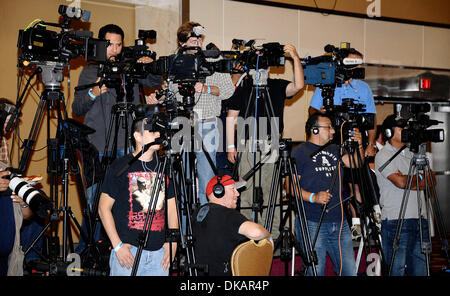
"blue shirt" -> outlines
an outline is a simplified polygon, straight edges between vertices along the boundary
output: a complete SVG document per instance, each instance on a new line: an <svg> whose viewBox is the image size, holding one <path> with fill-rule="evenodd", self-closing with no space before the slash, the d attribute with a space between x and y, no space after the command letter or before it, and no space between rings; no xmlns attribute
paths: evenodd
<svg viewBox="0 0 450 296"><path fill-rule="evenodd" d="M339 147L333 143L315 155L311 159L311 155L317 151L321 147L310 142L306 142L299 145L292 150L292 155L296 160L297 168L300 179L300 185L305 191L316 193L320 191L325 191L329 189L331 184L333 175L338 166L340 155ZM340 222L342 217L340 203L346 197L343 191L343 177L344 175L343 164L341 161L340 174L340 180L337 174L333 187L331 191L332 197L327 207L329 211L324 215L323 222ZM316 203L304 202L306 215L308 220L318 222L322 212L322 205Z"/></svg>
<svg viewBox="0 0 450 296"><path fill-rule="evenodd" d="M349 85L342 84L342 86L335 88L334 97L334 105L342 105L342 98L351 98L355 99L354 104L361 104L365 105L365 113L369 113L376 114L376 110L372 91L367 83L363 81L357 79L353 79ZM310 106L314 108L319 110L323 105L323 101L322 92L320 88L317 87L311 100Z"/></svg>

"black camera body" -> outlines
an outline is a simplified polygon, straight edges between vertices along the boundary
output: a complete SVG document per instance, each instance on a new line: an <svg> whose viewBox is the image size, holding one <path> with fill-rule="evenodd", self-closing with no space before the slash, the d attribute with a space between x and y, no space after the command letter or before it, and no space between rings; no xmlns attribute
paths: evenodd
<svg viewBox="0 0 450 296"><path fill-rule="evenodd" d="M247 70L252 69L267 69L272 66L279 67L285 65L284 46L277 42L273 42L269 43L266 43L257 48L251 46L250 50L246 50L239 54L236 58L240 65L246 68ZM255 42L251 42L252 45Z"/></svg>
<svg viewBox="0 0 450 296"><path fill-rule="evenodd" d="M427 129L430 127L443 122L433 120L426 114L431 110L431 106L427 103L421 104L398 104L394 107L401 111L399 111L399 116L407 121L407 126L402 130L401 137L401 141L404 143L409 143L411 147L409 147L412 152L417 152L420 145L429 142L443 142L445 138L445 134L444 129Z"/></svg>
<svg viewBox="0 0 450 296"><path fill-rule="evenodd" d="M18 42L17 46L20 51L19 61L25 62L56 62L64 64L68 64L70 60L82 55L86 61L93 61L97 62L106 61L106 49L108 45L107 41L92 38L93 33L89 31L77 31L68 29L72 20L82 18L88 21L90 12L79 9L77 11L61 4L58 11L62 16L62 20L60 24L49 23L41 21L26 29L19 31ZM46 29L46 26L61 27L60 33Z"/></svg>

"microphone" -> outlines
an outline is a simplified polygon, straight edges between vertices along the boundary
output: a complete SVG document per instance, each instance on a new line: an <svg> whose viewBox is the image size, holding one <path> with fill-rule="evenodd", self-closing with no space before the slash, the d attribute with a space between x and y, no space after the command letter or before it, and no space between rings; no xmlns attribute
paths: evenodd
<svg viewBox="0 0 450 296"><path fill-rule="evenodd" d="M206 46L206 50L203 52L205 56L205 57L212 58L217 58L219 57L221 53L219 48L213 43L211 42Z"/></svg>

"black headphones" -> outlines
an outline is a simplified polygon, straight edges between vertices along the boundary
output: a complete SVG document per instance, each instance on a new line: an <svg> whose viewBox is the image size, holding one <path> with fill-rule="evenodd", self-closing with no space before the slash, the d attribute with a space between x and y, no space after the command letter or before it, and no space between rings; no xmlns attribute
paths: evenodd
<svg viewBox="0 0 450 296"><path fill-rule="evenodd" d="M389 140L390 139L394 136L394 129L395 127L399 127L404 128L407 124L406 120L401 118L400 119L396 119L393 114L391 117L387 118L383 124L384 125L383 129L383 133L385 137Z"/></svg>
<svg viewBox="0 0 450 296"><path fill-rule="evenodd" d="M319 128L317 127L313 127L312 129L312 133L315 135L319 134Z"/></svg>
<svg viewBox="0 0 450 296"><path fill-rule="evenodd" d="M221 180L223 176L221 175L219 176L217 176L217 182L213 187L213 193L215 197L220 199L221 198L225 195L225 188L221 182Z"/></svg>

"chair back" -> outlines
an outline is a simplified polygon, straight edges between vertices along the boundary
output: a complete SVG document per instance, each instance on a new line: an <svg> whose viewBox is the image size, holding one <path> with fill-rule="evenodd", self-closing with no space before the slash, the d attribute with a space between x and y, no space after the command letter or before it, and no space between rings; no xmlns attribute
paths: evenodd
<svg viewBox="0 0 450 296"><path fill-rule="evenodd" d="M270 272L273 258L273 244L269 240L265 239L257 243L252 240L242 243L236 247L231 256L231 267L233 276L268 276Z"/></svg>

